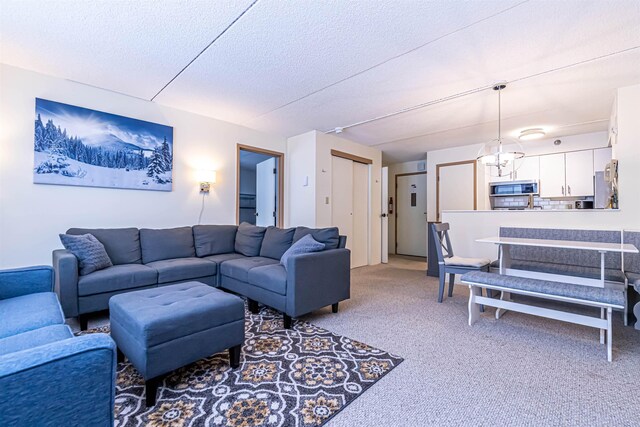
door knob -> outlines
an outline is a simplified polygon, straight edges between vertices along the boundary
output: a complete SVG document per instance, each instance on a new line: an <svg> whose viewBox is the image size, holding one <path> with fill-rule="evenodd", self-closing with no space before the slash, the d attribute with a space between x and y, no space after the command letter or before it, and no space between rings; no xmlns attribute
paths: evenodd
<svg viewBox="0 0 640 427"><path fill-rule="evenodd" d="M387 217L387 214L386 213L382 213L381 216L383 218Z"/></svg>

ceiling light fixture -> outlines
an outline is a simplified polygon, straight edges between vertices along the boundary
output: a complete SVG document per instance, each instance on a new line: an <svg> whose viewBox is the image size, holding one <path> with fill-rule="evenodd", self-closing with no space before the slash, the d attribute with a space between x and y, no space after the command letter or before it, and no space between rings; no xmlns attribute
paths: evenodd
<svg viewBox="0 0 640 427"><path fill-rule="evenodd" d="M498 92L498 137L484 144L478 153L477 160L486 166L491 168L490 171L492 176L502 177L506 167L517 159L522 159L525 155L520 144L516 141L503 138L501 134L501 91L506 88L506 81L495 85L493 90ZM506 143L510 147L504 147ZM515 148L513 151L508 148Z"/></svg>
<svg viewBox="0 0 640 427"><path fill-rule="evenodd" d="M542 128L530 128L532 129L527 129L520 132L519 139L522 140L528 141L529 140L539 139L545 136L546 134Z"/></svg>

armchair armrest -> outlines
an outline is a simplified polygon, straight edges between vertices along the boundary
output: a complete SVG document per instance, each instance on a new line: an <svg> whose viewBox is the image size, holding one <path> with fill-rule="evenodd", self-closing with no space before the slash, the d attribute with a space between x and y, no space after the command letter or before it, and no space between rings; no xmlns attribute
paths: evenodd
<svg viewBox="0 0 640 427"><path fill-rule="evenodd" d="M73 317L78 316L79 312L78 305L78 260L70 251L62 250L54 250L52 255L53 259L52 262L55 273L54 277L55 281L55 291L58 295L65 317Z"/></svg>
<svg viewBox="0 0 640 427"><path fill-rule="evenodd" d="M116 361L115 342L106 334L92 334L60 341L26 350L0 356L0 425L25 425L78 426L82 425L103 426L112 426L115 395Z"/></svg>
<svg viewBox="0 0 640 427"><path fill-rule="evenodd" d="M34 293L47 292L52 292L53 288L53 271L51 267L45 266L30 267L11 269L0 271L0 299L6 299Z"/></svg>
<svg viewBox="0 0 640 427"><path fill-rule="evenodd" d="M286 314L296 317L349 298L350 294L350 249L333 249L324 251L292 256L288 261L287 270Z"/></svg>

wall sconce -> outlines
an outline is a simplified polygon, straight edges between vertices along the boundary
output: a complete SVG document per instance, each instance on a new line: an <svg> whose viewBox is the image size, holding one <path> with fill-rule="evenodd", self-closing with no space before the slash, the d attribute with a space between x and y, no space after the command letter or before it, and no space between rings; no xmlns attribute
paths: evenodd
<svg viewBox="0 0 640 427"><path fill-rule="evenodd" d="M211 184L216 184L216 170L199 170L196 175L198 180L200 183L200 192L205 193L210 193Z"/></svg>

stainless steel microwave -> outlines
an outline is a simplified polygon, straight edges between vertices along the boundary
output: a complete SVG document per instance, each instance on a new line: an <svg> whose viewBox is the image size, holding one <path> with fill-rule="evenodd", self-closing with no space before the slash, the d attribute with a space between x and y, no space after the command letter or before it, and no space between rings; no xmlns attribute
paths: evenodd
<svg viewBox="0 0 640 427"><path fill-rule="evenodd" d="M536 181L526 180L528 181L511 181L490 183L489 193L490 197L512 196L533 195L539 195L539 183Z"/></svg>

